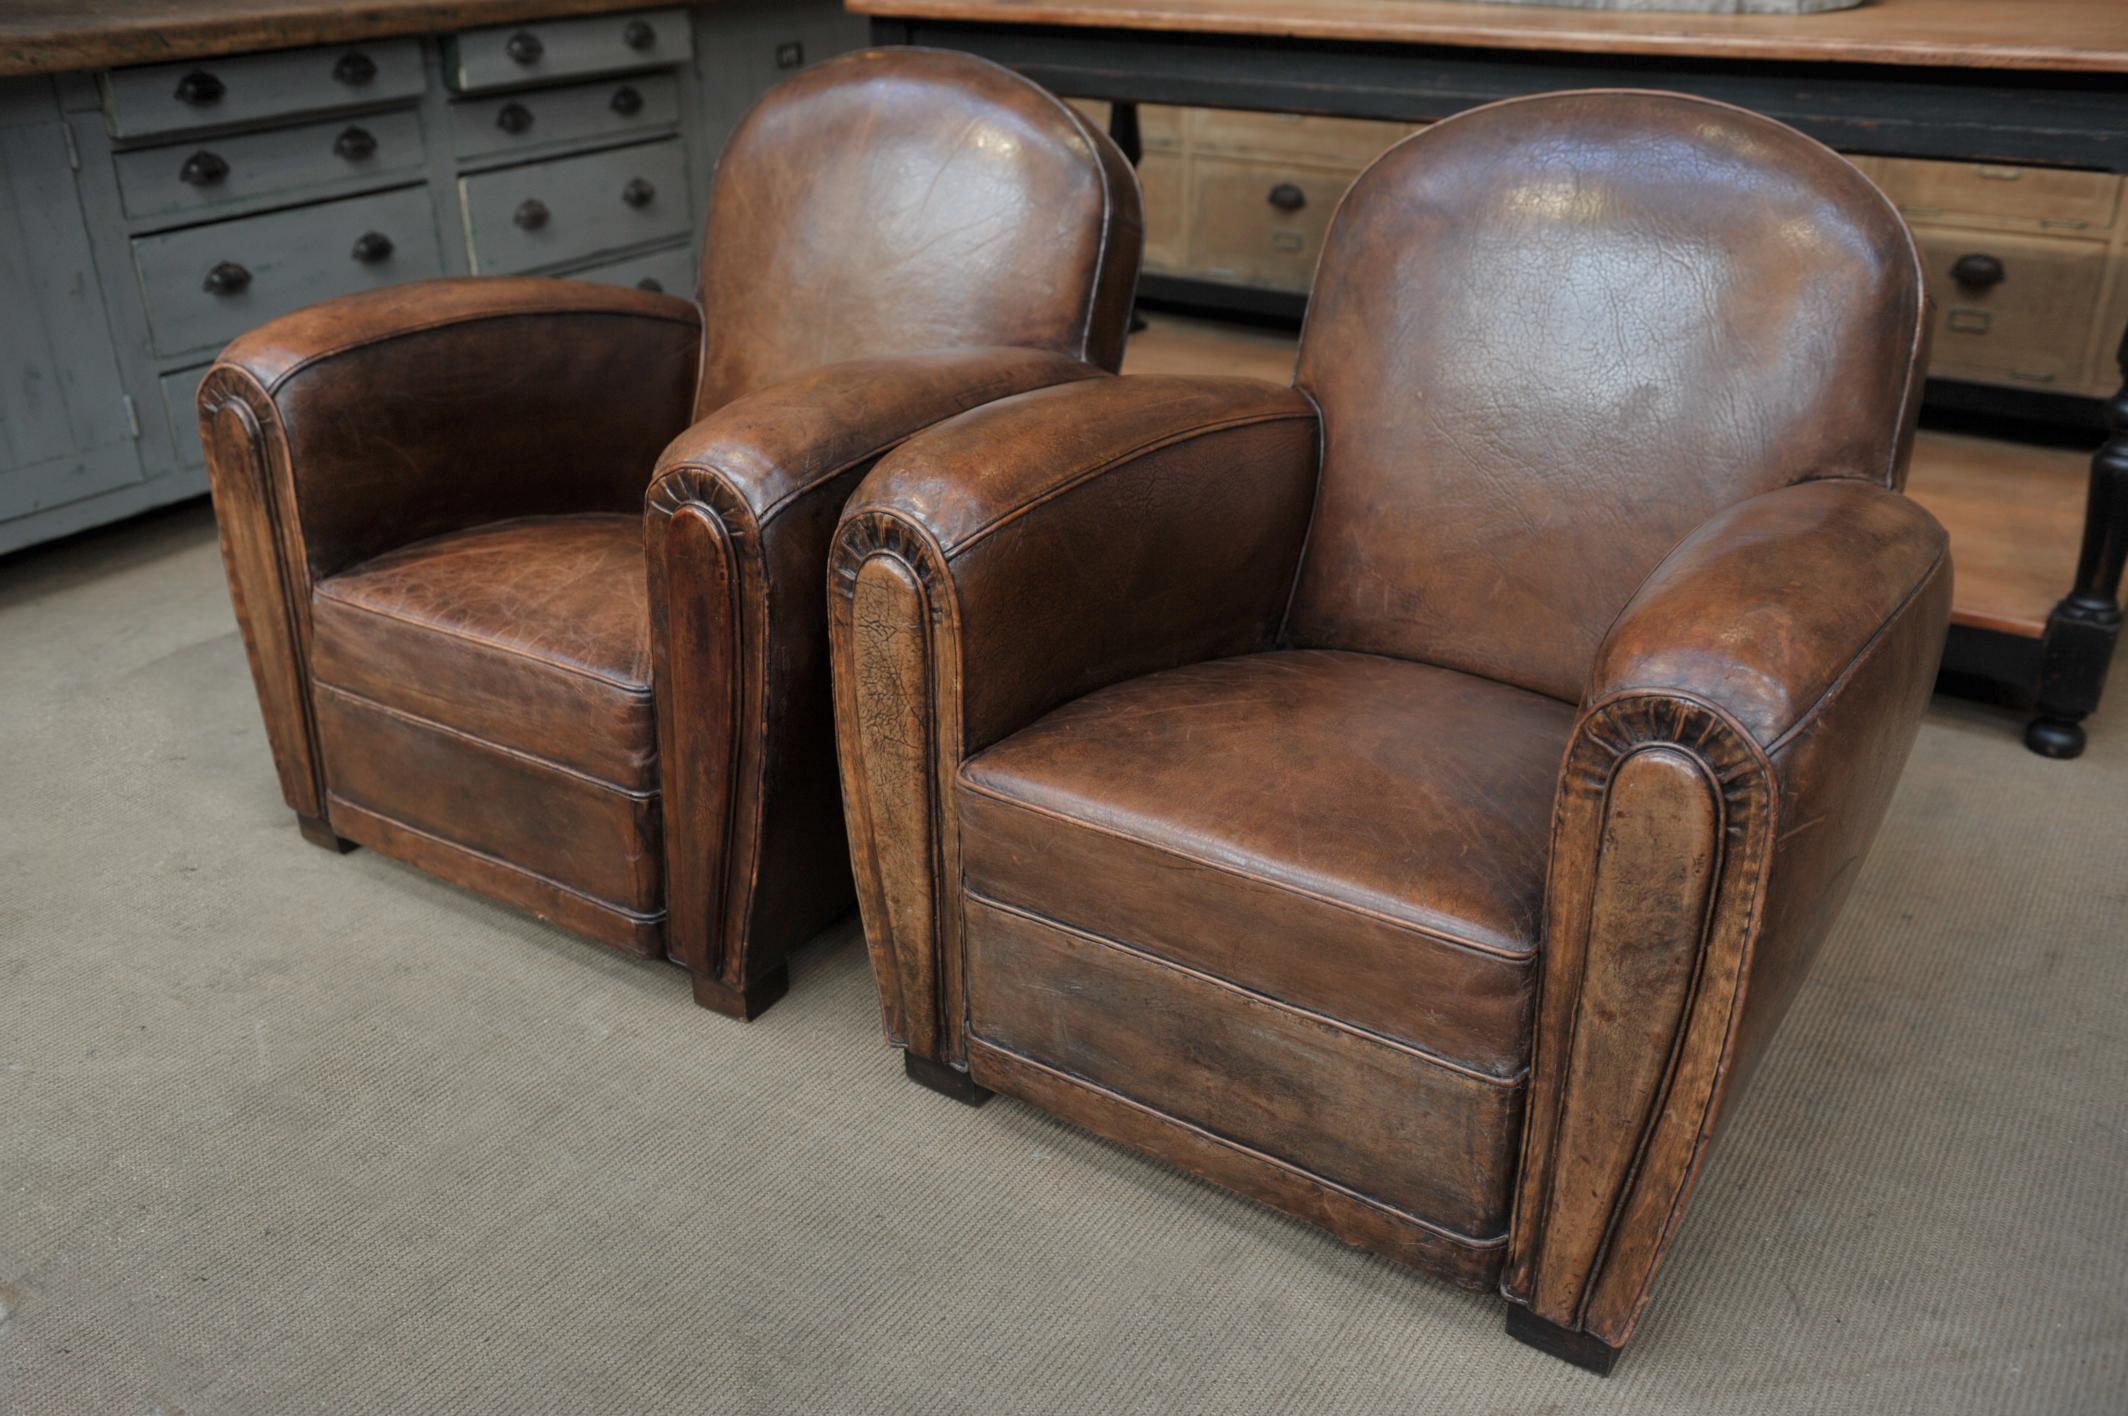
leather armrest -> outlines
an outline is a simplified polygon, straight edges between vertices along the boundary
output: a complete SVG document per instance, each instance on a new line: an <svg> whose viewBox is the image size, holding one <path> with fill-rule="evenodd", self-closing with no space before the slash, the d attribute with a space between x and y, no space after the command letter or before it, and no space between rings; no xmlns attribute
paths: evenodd
<svg viewBox="0 0 2128 1416"><path fill-rule="evenodd" d="M199 405L211 472L218 484L256 458L270 467L283 537L307 578L322 578L398 545L479 522L523 514L637 509L658 450L687 420L699 353L700 319L692 303L673 297L583 282L528 277L424 280L330 300L270 321L228 345L202 384Z"/></svg>
<svg viewBox="0 0 2128 1416"><path fill-rule="evenodd" d="M1630 1334L1720 1119L1770 1038L1863 863L1919 728L1947 633L1952 577L1945 532L1918 504L1873 482L1831 479L1783 488L1728 508L1684 541L1645 582L1601 646L1562 773L1550 861L1546 937L1524 1152L1504 1290L1547 1322L1616 1349Z"/></svg>
<svg viewBox="0 0 2128 1416"><path fill-rule="evenodd" d="M1034 388L1107 375L1062 353L987 347L826 365L735 400L684 430L662 453L645 502L645 532L668 861L668 951L696 974L698 997L720 987L738 996L799 942L848 909L850 890L833 755L824 586L829 546L843 502L880 456L913 433L974 405ZM750 940L751 958L739 959L726 940ZM728 878L704 875L719 862L730 862Z"/></svg>
<svg viewBox="0 0 2128 1416"><path fill-rule="evenodd" d="M1292 388L1241 378L1131 377L1010 398L942 425L886 458L853 495L838 541L839 593L850 594L861 561L884 548L915 556L957 640L965 752L971 754L1069 698L1131 675L1266 646L1275 634L1294 578L1314 494L1320 429L1312 403Z"/></svg>
<svg viewBox="0 0 2128 1416"><path fill-rule="evenodd" d="M918 1059L965 1066L958 927L959 835L951 781L965 758L1061 701L1134 674L1268 646L1275 635L1293 582L1314 495L1320 430L1312 404L1294 390L1251 380L1143 377L1093 381L1011 397L951 420L907 443L868 475L843 515L829 566L836 723L852 867L889 1038Z"/></svg>
<svg viewBox="0 0 2128 1416"><path fill-rule="evenodd" d="M686 422L698 355L700 319L687 301L586 283L523 278L417 281L326 302L270 322L231 343L202 382L198 405L224 559L284 795L299 817L321 820L324 796L309 707L307 652L312 583L392 547L480 522L546 512L638 509L658 448Z"/></svg>

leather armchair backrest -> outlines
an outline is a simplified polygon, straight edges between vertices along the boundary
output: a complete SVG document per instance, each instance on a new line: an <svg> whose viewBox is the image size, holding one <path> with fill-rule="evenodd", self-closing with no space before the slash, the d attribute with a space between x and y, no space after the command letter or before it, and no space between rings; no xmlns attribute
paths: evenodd
<svg viewBox="0 0 2128 1416"><path fill-rule="evenodd" d="M776 87L747 115L731 138L715 176L702 256L703 354L695 411L698 418L745 394L814 366L865 357L979 346L1022 346L1068 353L1113 369L1120 360L1136 279L1143 225L1137 178L1113 143L1061 100L1004 68L964 54L903 48L864 51L828 61Z"/></svg>
<svg viewBox="0 0 2128 1416"><path fill-rule="evenodd" d="M1902 484L1927 321L1913 238L1889 201L1846 160L1786 126L1726 105L1664 93L1588 90L1499 103L1444 121L1396 146L1358 179L1335 216L1317 274L1296 380L1323 411L1325 447L1318 506L1286 633L1292 643L1374 652L1463 670L1576 701L1604 632L1649 572L1688 533L1721 507L1785 484L1830 476Z"/></svg>

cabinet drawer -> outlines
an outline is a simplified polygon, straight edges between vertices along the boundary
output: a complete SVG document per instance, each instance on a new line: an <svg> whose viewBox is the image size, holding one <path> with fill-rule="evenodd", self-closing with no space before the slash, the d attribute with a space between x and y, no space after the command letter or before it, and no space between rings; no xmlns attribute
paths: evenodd
<svg viewBox="0 0 2128 1416"><path fill-rule="evenodd" d="M1309 287L1322 239L1338 200L1357 174L1349 170L1301 169L1282 164L1252 163L1200 156L1192 156L1190 224L1192 274L1266 288L1305 292Z"/></svg>
<svg viewBox="0 0 2128 1416"><path fill-rule="evenodd" d="M1145 230L1142 262L1148 270L1165 273L1181 273L1188 259L1187 224L1186 158L1176 153L1147 151L1137 168L1143 194Z"/></svg>
<svg viewBox="0 0 2128 1416"><path fill-rule="evenodd" d="M178 466L186 468L200 468L206 466L196 403L199 387L210 365L203 365L163 376L160 381L161 396L169 423Z"/></svg>
<svg viewBox="0 0 2128 1416"><path fill-rule="evenodd" d="M114 137L128 138L401 101L421 95L427 85L417 39L398 40L257 54L107 71L101 77L107 124Z"/></svg>
<svg viewBox="0 0 2128 1416"><path fill-rule="evenodd" d="M664 9L503 26L463 33L446 43L446 72L452 89L468 93L566 78L670 66L685 62L692 57L692 32L685 9Z"/></svg>
<svg viewBox="0 0 2128 1416"><path fill-rule="evenodd" d="M668 130L679 124L678 82L669 74L649 74L604 82L457 102L452 105L453 148L457 157L470 159L569 142Z"/></svg>
<svg viewBox="0 0 2128 1416"><path fill-rule="evenodd" d="M1330 165L1364 166L1415 129L1409 124L1285 114L1195 109L1187 111L1192 152L1255 158L1284 158Z"/></svg>
<svg viewBox="0 0 2128 1416"><path fill-rule="evenodd" d="M687 182L683 150L677 141L661 141L478 174L460 179L473 271L480 274L516 273L591 257L601 253L681 235L690 231L693 205Z"/></svg>
<svg viewBox="0 0 2128 1416"><path fill-rule="evenodd" d="M1917 231L1927 283L1936 308L1930 371L1937 376L2036 387L2072 388L2082 380L2089 333L2105 270L2105 248L2095 243L1996 233L1985 234L1932 228ZM1978 279L1962 280L1952 272L1965 269Z"/></svg>
<svg viewBox="0 0 2128 1416"><path fill-rule="evenodd" d="M350 292L441 274L442 267L429 194L424 187L411 187L136 239L133 243L154 348L162 356L214 349L252 327L294 309Z"/></svg>
<svg viewBox="0 0 2128 1416"><path fill-rule="evenodd" d="M1879 158L1867 169L1910 220L2016 230L2078 232L2097 235L2112 229L2122 180L2111 174L2080 170Z"/></svg>
<svg viewBox="0 0 2128 1416"><path fill-rule="evenodd" d="M696 283L695 254L691 243L599 264L569 273L569 278L656 291L688 298L693 298Z"/></svg>
<svg viewBox="0 0 2128 1416"><path fill-rule="evenodd" d="M121 153L114 160L123 207L130 217L145 218L175 215L305 189L346 179L420 173L424 159L419 120L414 111L406 110Z"/></svg>

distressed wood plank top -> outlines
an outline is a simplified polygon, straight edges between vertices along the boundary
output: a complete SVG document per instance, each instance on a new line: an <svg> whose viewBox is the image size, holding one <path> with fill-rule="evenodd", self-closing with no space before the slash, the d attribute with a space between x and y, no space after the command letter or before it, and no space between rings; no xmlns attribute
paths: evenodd
<svg viewBox="0 0 2128 1416"><path fill-rule="evenodd" d="M654 7L661 0L0 0L0 77L174 61L239 52L347 42L479 26Z"/></svg>
<svg viewBox="0 0 2128 1416"><path fill-rule="evenodd" d="M1874 0L1861 8L1800 16L1706 15L1450 3L1440 0L846 0L851 10L881 18L1234 34L1497 49L1687 56L1718 59L1887 64L2004 69L2128 73L2128 0Z"/></svg>

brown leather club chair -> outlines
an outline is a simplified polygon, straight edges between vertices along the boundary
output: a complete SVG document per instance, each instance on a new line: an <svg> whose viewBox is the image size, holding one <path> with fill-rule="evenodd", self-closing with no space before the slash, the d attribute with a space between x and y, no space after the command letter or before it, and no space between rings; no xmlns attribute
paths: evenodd
<svg viewBox="0 0 2128 1416"><path fill-rule="evenodd" d="M1122 351L1143 225L1135 177L1112 143L1044 90L990 63L937 51L881 50L834 59L778 87L741 123L712 186L699 301L544 278L429 280L332 301L269 323L231 345L201 386L200 409L228 572L285 798L314 842L365 844L625 951L684 964L705 1007L749 1018L782 992L786 951L848 908L852 891L835 774L823 591L826 553L843 500L881 453L923 426L991 398L1113 371Z"/></svg>
<svg viewBox="0 0 2128 1416"><path fill-rule="evenodd" d="M1844 160L1774 121L1678 95L1590 91L1497 104L1442 123L1394 148L1359 179L1332 222L1291 389L1235 378L1121 378L1027 393L960 416L908 442L865 479L846 510L830 566L839 744L863 918L891 1038L915 1077L969 1101L1001 1089L1410 1265L1507 1294L1517 1335L1601 1370L1630 1335L1720 1117L1770 1037L1858 872L1919 726L1945 635L1951 578L1944 531L1902 492L1927 322L1913 241L1890 203Z"/></svg>

